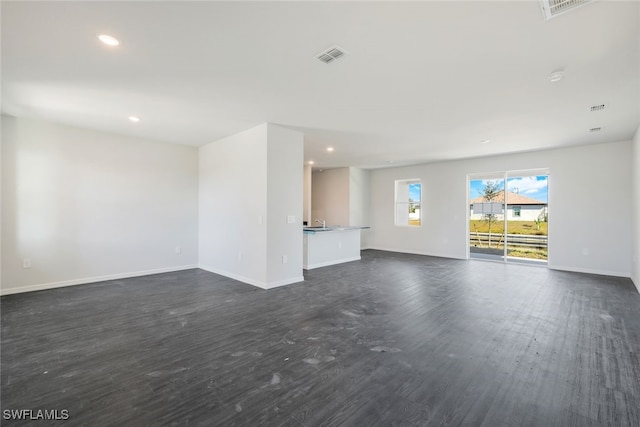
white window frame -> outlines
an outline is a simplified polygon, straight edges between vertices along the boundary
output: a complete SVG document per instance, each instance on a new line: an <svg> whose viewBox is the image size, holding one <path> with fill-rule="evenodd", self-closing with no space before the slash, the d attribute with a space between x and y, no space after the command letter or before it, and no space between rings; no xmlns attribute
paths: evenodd
<svg viewBox="0 0 640 427"><path fill-rule="evenodd" d="M423 185L420 179L415 178L413 179L405 179L395 180L394 205L394 225L398 227L405 227L418 228L422 227L423 222L422 207ZM420 184L420 201L416 202L410 202L409 195L409 186L413 184ZM417 205L419 225L410 224L410 205ZM406 206L406 218L403 211L402 206Z"/></svg>

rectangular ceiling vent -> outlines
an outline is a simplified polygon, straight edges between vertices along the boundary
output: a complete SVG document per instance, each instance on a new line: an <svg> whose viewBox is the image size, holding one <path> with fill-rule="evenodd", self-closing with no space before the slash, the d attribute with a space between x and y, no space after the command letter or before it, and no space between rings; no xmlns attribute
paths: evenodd
<svg viewBox="0 0 640 427"><path fill-rule="evenodd" d="M540 0L543 13L546 20L547 20L571 10L589 3L593 2L595 0Z"/></svg>
<svg viewBox="0 0 640 427"><path fill-rule="evenodd" d="M602 129L602 127L593 127L595 128L591 128L590 127L589 132L600 132Z"/></svg>
<svg viewBox="0 0 640 427"><path fill-rule="evenodd" d="M595 105L590 107L590 111L592 112L604 110L605 108L605 104L601 104L599 105Z"/></svg>
<svg viewBox="0 0 640 427"><path fill-rule="evenodd" d="M322 62L327 63L327 64L344 56L349 52L337 46L332 46L332 47L316 55L316 58Z"/></svg>

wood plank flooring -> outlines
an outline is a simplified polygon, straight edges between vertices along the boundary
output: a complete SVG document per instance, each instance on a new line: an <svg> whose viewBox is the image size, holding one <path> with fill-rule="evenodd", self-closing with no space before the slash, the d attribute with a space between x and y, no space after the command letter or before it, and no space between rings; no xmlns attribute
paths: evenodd
<svg viewBox="0 0 640 427"><path fill-rule="evenodd" d="M640 426L640 296L629 279L553 271L541 267L446 259L369 250L362 253L362 261L305 271L306 282L265 291L199 269L7 296L1 298L1 409L68 409L69 419L51 424L77 426L235 426L609 426ZM45 421L17 422L2 419L2 425L49 425Z"/></svg>

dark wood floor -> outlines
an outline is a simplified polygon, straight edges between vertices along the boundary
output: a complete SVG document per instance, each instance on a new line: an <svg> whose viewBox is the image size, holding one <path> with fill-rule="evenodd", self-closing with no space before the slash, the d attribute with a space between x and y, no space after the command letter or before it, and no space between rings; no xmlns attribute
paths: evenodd
<svg viewBox="0 0 640 427"><path fill-rule="evenodd" d="M90 426L198 425L207 426L393 426L640 426L640 297L630 280L547 270L539 267L447 259L365 250L361 261L304 272L307 282L266 291L200 270L193 270L2 297L1 374L2 409L68 409L67 425Z"/></svg>

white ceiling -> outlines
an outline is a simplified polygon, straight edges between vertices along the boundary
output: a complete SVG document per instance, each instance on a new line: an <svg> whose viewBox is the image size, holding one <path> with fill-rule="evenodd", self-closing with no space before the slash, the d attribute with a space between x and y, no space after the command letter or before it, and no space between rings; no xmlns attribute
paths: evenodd
<svg viewBox="0 0 640 427"><path fill-rule="evenodd" d="M371 168L631 139L640 122L640 2L614 2L601 0L545 22L538 1L502 2L111 2L2 2L2 112L13 116L45 119L60 123L181 144L202 145L267 121L305 131L305 160L315 160L317 167L357 166ZM347 56L329 65L318 61L313 56L335 44L349 51ZM122 41L116 49L100 44L95 35L109 33ZM546 76L558 68L566 71L563 81L550 83ZM606 103L604 111L590 112L589 106ZM142 118L136 125L126 119L132 114ZM603 127L600 133L588 133L592 127ZM324 150L330 145L336 148L332 154Z"/></svg>

